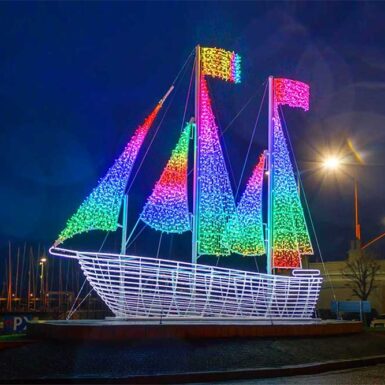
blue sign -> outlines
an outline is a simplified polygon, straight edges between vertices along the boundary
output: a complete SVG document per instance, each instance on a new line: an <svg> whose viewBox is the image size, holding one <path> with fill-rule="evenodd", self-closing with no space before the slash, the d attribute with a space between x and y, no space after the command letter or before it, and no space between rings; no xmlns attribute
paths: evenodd
<svg viewBox="0 0 385 385"><path fill-rule="evenodd" d="M3 318L3 325L4 325L3 329L4 333L22 333L26 331L28 321L32 319L32 315L4 315Z"/></svg>
<svg viewBox="0 0 385 385"><path fill-rule="evenodd" d="M370 313L371 311L371 305L369 301L332 301L331 304L331 311L335 313L341 312L354 313Z"/></svg>

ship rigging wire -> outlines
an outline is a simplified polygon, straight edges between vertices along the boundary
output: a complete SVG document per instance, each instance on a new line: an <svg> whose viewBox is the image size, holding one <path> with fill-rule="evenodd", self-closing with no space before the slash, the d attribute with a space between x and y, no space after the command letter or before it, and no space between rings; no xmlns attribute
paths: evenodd
<svg viewBox="0 0 385 385"><path fill-rule="evenodd" d="M137 176L153 142L166 115L173 102L176 93L174 93L164 112L161 120L157 127L149 145L143 157L129 186L125 193L129 192ZM86 283L87 279L85 278L81 287L78 292L76 297L66 318L68 321L86 299L91 294L94 289L92 287L89 292L83 299L75 308L76 301L78 300L81 293ZM188 56L186 60L177 74L171 85L175 85L183 72L182 79L185 73L184 71L195 50L194 48ZM108 231L105 236L103 241L99 249L99 253L101 251L111 231ZM145 228L145 225L133 240L134 242ZM131 235L134 231L140 219L139 218L133 229ZM187 108L185 105L183 120L184 120ZM175 89L179 88L180 82L179 82ZM186 103L188 102L189 94L187 96ZM190 81L189 92L190 92L191 85ZM131 239L127 238L127 243ZM159 252L160 245L159 243L158 252ZM131 241L130 245L133 243Z"/></svg>
<svg viewBox="0 0 385 385"><path fill-rule="evenodd" d="M239 190L242 180L246 166L250 152L253 141L260 116L268 87L268 83L266 80L265 85L265 87L261 102L259 108L255 123L253 129L252 135L249 142L248 148L243 165L241 173L234 198L236 201L238 194Z"/></svg>
<svg viewBox="0 0 385 385"><path fill-rule="evenodd" d="M155 133L151 139L151 141L147 148L145 153L126 192L128 194L132 187L132 186L153 143L161 125L168 111L171 106L175 96L177 90L182 82L179 82L176 87L171 99L165 111L159 124L156 129ZM192 73L190 78L190 82L187 94L185 103L184 112L181 125L181 129L182 131L187 109L187 105L189 100L191 90L192 78L194 72L195 64L193 60ZM126 241L126 249L135 241L142 232L146 226L144 226L131 243L127 247L127 245L134 233L140 221L140 216L132 229L130 234ZM187 70L187 62L191 59L193 51L192 51L182 67L174 81L173 86L182 73L181 80L185 76L186 72L185 70L182 75L183 69Z"/></svg>
<svg viewBox="0 0 385 385"><path fill-rule="evenodd" d="M83 299L76 307L74 310L74 308L77 300L78 300L81 293L86 283L87 279L85 277L81 287L78 292L76 297L72 305L70 310L67 315L66 320L69 320L72 316L77 310L80 306L91 293L91 292L95 289L91 288L88 294ZM105 236L101 245L98 251L100 253L110 233L110 231L108 231L105 235Z"/></svg>
<svg viewBox="0 0 385 385"><path fill-rule="evenodd" d="M292 158L293 158L299 184L301 190L303 195L306 207L306 211L307 211L314 237L321 260L322 265L327 276L332 292L334 300L336 300L335 290L328 271L324 262L318 238L315 227L310 210L305 190L304 188L297 161L294 155L294 151L288 130L283 111L281 106L279 106L280 110L280 113L282 117L283 125L289 144L291 151L293 155Z"/></svg>

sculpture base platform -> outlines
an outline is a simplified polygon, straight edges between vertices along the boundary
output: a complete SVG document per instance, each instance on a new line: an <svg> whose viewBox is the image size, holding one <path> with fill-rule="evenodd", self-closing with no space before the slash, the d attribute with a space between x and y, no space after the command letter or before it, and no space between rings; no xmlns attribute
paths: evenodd
<svg viewBox="0 0 385 385"><path fill-rule="evenodd" d="M39 338L69 341L117 341L165 339L195 339L230 338L297 337L317 337L341 335L359 333L363 331L363 326L361 322L351 321L325 320L273 320L217 319L165 319L161 320L149 319L142 319L122 320L114 318L109 318L104 320L79 320L57 321L43 321L31 322L28 327L28 335L32 338Z"/></svg>

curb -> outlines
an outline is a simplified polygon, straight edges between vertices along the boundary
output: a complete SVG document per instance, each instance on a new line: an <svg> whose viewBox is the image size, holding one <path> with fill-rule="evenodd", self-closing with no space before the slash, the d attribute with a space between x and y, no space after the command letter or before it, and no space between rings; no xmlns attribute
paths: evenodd
<svg viewBox="0 0 385 385"><path fill-rule="evenodd" d="M282 377L315 374L332 371L349 369L380 364L385 362L385 355L377 355L354 359L319 362L300 365L294 365L271 368L245 369L225 372L197 372L168 374L131 376L123 378L74 378L70 379L52 378L29 379L9 380L0 380L0 384L124 384L181 384L203 382L255 379L266 378Z"/></svg>

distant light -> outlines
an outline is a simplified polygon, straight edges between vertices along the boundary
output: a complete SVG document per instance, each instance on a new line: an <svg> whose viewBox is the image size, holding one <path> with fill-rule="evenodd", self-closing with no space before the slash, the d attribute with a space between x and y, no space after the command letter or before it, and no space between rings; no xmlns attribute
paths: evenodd
<svg viewBox="0 0 385 385"><path fill-rule="evenodd" d="M44 257L39 260L43 263L44 263L48 260L46 259L48 258Z"/></svg>
<svg viewBox="0 0 385 385"><path fill-rule="evenodd" d="M332 156L323 161L323 167L330 170L335 170L339 168L341 164L341 160L338 157Z"/></svg>
<svg viewBox="0 0 385 385"><path fill-rule="evenodd" d="M348 146L351 151L353 154L358 163L362 165L364 164L364 161L361 155L357 150L354 145L352 141L348 137L347 142Z"/></svg>
<svg viewBox="0 0 385 385"><path fill-rule="evenodd" d="M269 175L269 171L267 171L269 170L265 171L265 175Z"/></svg>

